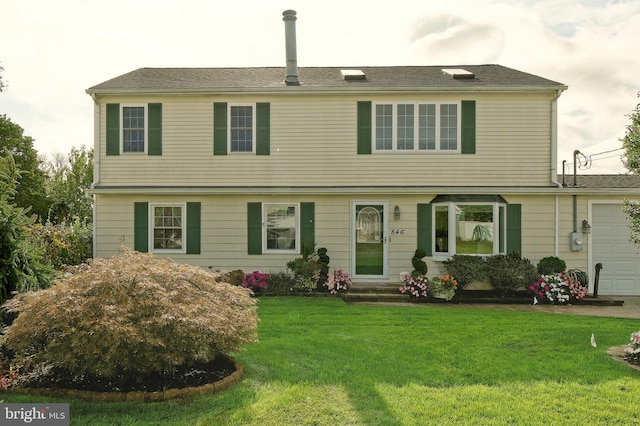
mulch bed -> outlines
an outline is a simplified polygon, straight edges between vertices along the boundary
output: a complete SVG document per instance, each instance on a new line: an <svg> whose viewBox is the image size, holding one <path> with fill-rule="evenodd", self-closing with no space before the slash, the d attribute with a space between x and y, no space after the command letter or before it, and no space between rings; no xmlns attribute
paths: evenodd
<svg viewBox="0 0 640 426"><path fill-rule="evenodd" d="M131 377L121 377L111 381L89 376L74 377L62 370L53 370L48 374L31 383L27 383L19 388L10 389L16 393L22 393L103 401L122 401L126 400L147 401L160 401L177 397L212 393L225 389L241 379L243 372L243 368L235 359L221 355L211 362L197 364L187 367L180 368L174 372L169 372Z"/></svg>

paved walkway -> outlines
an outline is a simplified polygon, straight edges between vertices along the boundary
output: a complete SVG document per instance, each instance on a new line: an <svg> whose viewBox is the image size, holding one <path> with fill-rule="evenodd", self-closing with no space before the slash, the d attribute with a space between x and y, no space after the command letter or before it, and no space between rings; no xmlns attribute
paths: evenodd
<svg viewBox="0 0 640 426"><path fill-rule="evenodd" d="M452 304L451 306L482 309L511 310L537 312L548 312L552 313L610 317L640 319L640 296L621 296L617 297L605 296L599 296L598 299L623 300L624 302L622 306L579 305L555 305L511 304L507 305L497 304Z"/></svg>
<svg viewBox="0 0 640 426"><path fill-rule="evenodd" d="M464 304L448 303L445 305L449 308L482 309L503 310L538 312L545 312L569 315L577 315L596 316L620 318L640 319L640 296L599 296L598 299L609 300L624 301L623 306L578 305L511 304L471 303ZM419 304L407 302L398 303L394 302L387 303L381 302L358 302L358 304L365 305L369 304L374 305L379 305L383 304L392 305L400 305L417 307L438 306L431 304Z"/></svg>

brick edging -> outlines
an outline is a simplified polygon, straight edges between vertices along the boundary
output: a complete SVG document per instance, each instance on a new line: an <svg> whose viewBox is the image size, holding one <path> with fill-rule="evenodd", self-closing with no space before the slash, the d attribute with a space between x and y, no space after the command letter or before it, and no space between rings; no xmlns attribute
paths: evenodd
<svg viewBox="0 0 640 426"><path fill-rule="evenodd" d="M104 392L88 391L72 389L48 388L22 388L10 389L10 393L49 396L60 398L80 399L91 401L119 402L124 401L155 402L163 401L181 397L211 394L221 391L240 381L243 375L243 367L235 358L227 357L234 365L236 371L218 381L194 387L168 389L164 391L150 392L141 391L123 392Z"/></svg>

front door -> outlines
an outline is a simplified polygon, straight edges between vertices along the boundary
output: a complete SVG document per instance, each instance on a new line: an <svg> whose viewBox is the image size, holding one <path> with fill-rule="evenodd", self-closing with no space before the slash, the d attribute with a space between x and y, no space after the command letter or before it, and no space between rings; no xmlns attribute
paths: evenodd
<svg viewBox="0 0 640 426"><path fill-rule="evenodd" d="M351 211L351 227L352 231L351 240L351 269L353 278L383 279L388 277L388 263L387 259L388 245L388 226L387 215L388 203L384 201L353 201Z"/></svg>

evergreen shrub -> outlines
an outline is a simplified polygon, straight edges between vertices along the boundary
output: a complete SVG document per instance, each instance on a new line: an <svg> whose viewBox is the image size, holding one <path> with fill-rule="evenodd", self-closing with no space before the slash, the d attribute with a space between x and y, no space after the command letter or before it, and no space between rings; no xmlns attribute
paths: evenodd
<svg viewBox="0 0 640 426"><path fill-rule="evenodd" d="M566 271L566 263L561 259L555 256L549 256L541 259L540 260L537 265L537 270L539 274L544 275L550 275L555 274L562 273Z"/></svg>
<svg viewBox="0 0 640 426"><path fill-rule="evenodd" d="M456 254L443 263L448 274L453 276L458 283L458 290L464 290L472 281L479 280L483 280L486 274L485 269L485 262L482 256L460 255Z"/></svg>
<svg viewBox="0 0 640 426"><path fill-rule="evenodd" d="M503 296L516 291L525 289L536 281L537 275L536 269L528 259L521 257L519 253L515 252L507 255L495 255L487 257L485 260L487 278L492 288L497 291Z"/></svg>

